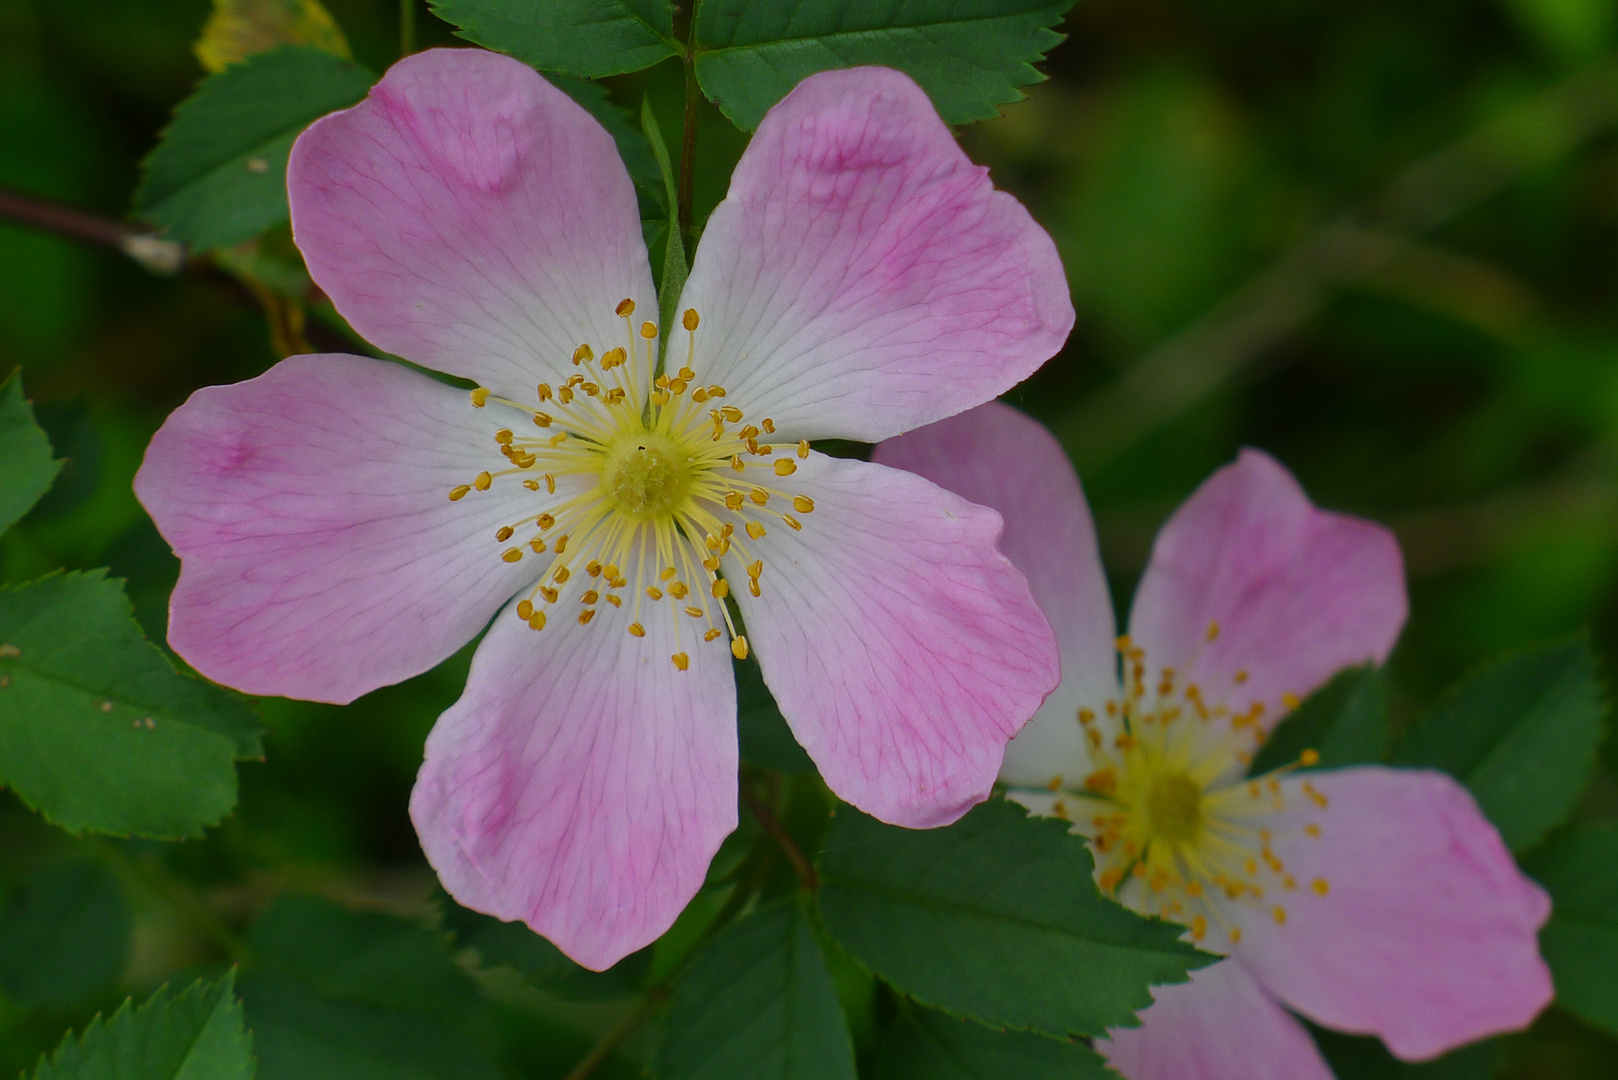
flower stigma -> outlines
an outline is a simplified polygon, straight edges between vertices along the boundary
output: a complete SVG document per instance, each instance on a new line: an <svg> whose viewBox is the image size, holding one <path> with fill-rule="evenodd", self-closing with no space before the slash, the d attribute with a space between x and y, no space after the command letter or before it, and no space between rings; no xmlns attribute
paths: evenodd
<svg viewBox="0 0 1618 1080"><path fill-rule="evenodd" d="M1285 926L1288 904L1303 894L1326 896L1331 885L1322 877L1301 885L1274 851L1275 836L1295 831L1310 839L1319 838L1328 799L1307 781L1290 794L1279 782L1284 774L1319 763L1317 752L1306 749L1296 761L1258 778L1245 775L1263 738L1262 701L1236 711L1223 701L1248 681L1246 670L1236 671L1230 686L1208 694L1194 682L1178 686L1174 669L1158 668L1152 680L1144 650L1125 636L1116 642L1122 663L1123 693L1097 710L1082 707L1076 714L1094 769L1075 783L1054 776L1039 797L1053 800L1050 811L1091 840L1099 887L1132 909L1186 925L1192 940L1205 949L1226 953L1241 940L1241 921L1255 911ZM1207 643L1218 638L1218 624L1208 627ZM1289 693L1282 700L1291 708L1297 699Z"/></svg>
<svg viewBox="0 0 1618 1080"><path fill-rule="evenodd" d="M676 650L669 659L679 672L689 668L687 633L701 646L728 637L733 656L747 658L748 640L738 633L726 601L736 580L754 597L762 596L764 561L750 546L778 526L800 531L815 502L778 486L811 453L807 442L772 443L777 428L768 416L753 424L721 385L699 383L695 369L698 312L687 308L681 322L688 337L686 362L673 373L658 372L658 328L651 322L634 323L635 303L627 298L614 309L626 326L625 342L597 355L591 343L579 344L570 361L577 371L560 384L538 383L533 404L501 397L480 386L470 393L473 408L491 408L509 425L494 431L494 443L505 464L482 472L447 492L453 502L490 489L496 483L518 483L534 496L534 514L501 526L493 535L505 563L542 559L534 585L515 606L515 615L537 631L548 626L562 604L580 626L589 626L603 603L628 614L627 634L644 640L648 619L671 619Z"/></svg>

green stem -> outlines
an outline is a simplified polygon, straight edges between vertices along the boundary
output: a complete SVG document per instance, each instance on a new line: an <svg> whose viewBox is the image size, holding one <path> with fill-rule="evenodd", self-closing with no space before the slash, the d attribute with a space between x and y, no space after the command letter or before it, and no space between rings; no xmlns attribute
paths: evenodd
<svg viewBox="0 0 1618 1080"><path fill-rule="evenodd" d="M416 0L400 0L400 52L402 57L411 55L415 50L415 40Z"/></svg>
<svg viewBox="0 0 1618 1080"><path fill-rule="evenodd" d="M677 222L682 237L689 239L693 226L693 183L695 164L696 136L699 98L698 87L694 71L694 54L688 44L684 57L685 81L685 104L678 192Z"/></svg>
<svg viewBox="0 0 1618 1080"><path fill-rule="evenodd" d="M810 862L768 805L754 793L744 787L741 792L744 803L763 828L768 836L776 843L787 857L804 888L812 894L818 887L818 878Z"/></svg>
<svg viewBox="0 0 1618 1080"><path fill-rule="evenodd" d="M567 1075L565 1080L585 1080L611 1055L613 1051L651 1016L667 997L668 992L666 983L651 990L636 1009L601 1037L588 1053Z"/></svg>

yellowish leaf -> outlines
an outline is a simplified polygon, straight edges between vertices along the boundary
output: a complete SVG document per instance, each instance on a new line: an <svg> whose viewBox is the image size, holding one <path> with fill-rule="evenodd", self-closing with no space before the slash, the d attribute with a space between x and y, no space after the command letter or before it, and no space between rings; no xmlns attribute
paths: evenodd
<svg viewBox="0 0 1618 1080"><path fill-rule="evenodd" d="M254 54L282 45L295 44L313 46L344 58L351 57L348 44L336 22L318 0L213 0L214 9L194 47L198 59L207 71L215 73Z"/></svg>

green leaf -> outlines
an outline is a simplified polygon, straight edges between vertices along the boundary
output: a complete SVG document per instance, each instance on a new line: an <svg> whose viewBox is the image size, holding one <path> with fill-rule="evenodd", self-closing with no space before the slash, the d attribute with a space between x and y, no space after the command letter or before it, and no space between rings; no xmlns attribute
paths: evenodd
<svg viewBox="0 0 1618 1080"><path fill-rule="evenodd" d="M1031 1029L1057 1037L1100 1034L1107 1026L1134 1024L1134 1013L1150 1003L1149 985L1183 982L1188 971L1215 960L1179 940L1184 928L1138 916L1098 894L1087 844L1059 820L1029 817L1022 808L997 797L981 804L950 827L916 831L882 824L846 806L839 808L822 855L819 905L825 928L848 952L901 991L929 1005L992 1025Z"/></svg>
<svg viewBox="0 0 1618 1080"><path fill-rule="evenodd" d="M663 1021L656 1056L656 1075L665 1080L855 1080L854 1051L839 1004L835 986L820 953L805 910L786 899L765 906L733 924L701 949L688 973L676 985Z"/></svg>
<svg viewBox="0 0 1618 1080"><path fill-rule="evenodd" d="M1618 1036L1618 825L1580 827L1560 836L1524 862L1524 869L1547 889L1554 901L1551 919L1540 931L1541 951L1552 972L1559 1004L1585 1021Z"/></svg>
<svg viewBox="0 0 1618 1080"><path fill-rule="evenodd" d="M1256 776L1296 762L1307 748L1319 753L1318 768L1332 768L1383 761L1388 748L1390 733L1385 681L1377 668L1370 665L1344 670L1304 701L1291 715L1278 724L1253 761L1248 774Z"/></svg>
<svg viewBox="0 0 1618 1080"><path fill-rule="evenodd" d="M477 44L515 57L540 69L585 78L595 78L639 70L684 51L673 36L672 5L663 0L493 0L429 0L435 14L459 28L459 35Z"/></svg>
<svg viewBox="0 0 1618 1080"><path fill-rule="evenodd" d="M503 921L462 907L447 899L443 900L445 929L453 933L457 946L475 949L483 966L492 967L504 966L514 968L528 981L564 1000L583 1001L619 999L639 993L652 962L653 949L649 946L625 958L604 972L594 972L575 963L546 939L520 923Z"/></svg>
<svg viewBox="0 0 1618 1080"><path fill-rule="evenodd" d="M665 254L659 288L659 310L661 333L660 358L666 366L667 352L674 338L678 303L688 275L688 268L681 231L678 226L678 200L677 185L670 157L648 97L643 98L641 117L642 129L651 148L663 182L668 213L668 226L664 232Z"/></svg>
<svg viewBox="0 0 1618 1080"><path fill-rule="evenodd" d="M71 859L47 865L11 887L0 913L0 984L11 997L35 1007L63 1007L83 1002L112 986L122 973L129 956L132 931L131 907L119 882L102 864L86 859Z"/></svg>
<svg viewBox="0 0 1618 1080"><path fill-rule="evenodd" d="M1489 1039L1456 1049L1438 1058L1422 1062L1405 1062L1394 1057L1377 1038L1349 1035L1309 1025L1310 1030L1337 1080L1490 1080L1502 1060L1502 1048L1499 1039Z"/></svg>
<svg viewBox="0 0 1618 1080"><path fill-rule="evenodd" d="M375 77L360 66L313 46L284 46L254 56L204 80L195 93L179 105L161 140L143 164L144 177L135 199L136 214L167 229L168 235L200 250L237 245L288 219L285 168L294 139L312 122L327 113L352 106L365 96Z"/></svg>
<svg viewBox="0 0 1618 1080"><path fill-rule="evenodd" d="M863 65L887 66L906 72L926 90L946 123L957 124L993 117L999 106L1022 99L1019 88L1044 78L1032 65L1063 38L1052 29L1074 0L891 0L854 4L843 0L780 0L766 4L748 0L705 0L697 9L695 70L701 88L732 121L745 130L755 129L767 110L806 77L819 71Z"/></svg>
<svg viewBox="0 0 1618 1080"><path fill-rule="evenodd" d="M1054 1039L1028 1032L1003 1031L912 1005L906 1007L884 1038L876 1066L875 1080L1119 1080L1097 1053L1081 1042Z"/></svg>
<svg viewBox="0 0 1618 1080"><path fill-rule="evenodd" d="M48 490L62 466L61 462L53 459L51 444L34 420L32 410L23 395L20 370L0 385L0 462L6 463L0 471L0 533L4 531L22 517Z"/></svg>
<svg viewBox="0 0 1618 1080"><path fill-rule="evenodd" d="M1416 723L1394 757L1396 764L1439 768L1463 781L1512 851L1524 852L1569 815L1594 767L1606 710L1587 637L1580 636L1569 641L1527 650L1487 665L1462 680L1426 717Z"/></svg>
<svg viewBox="0 0 1618 1080"><path fill-rule="evenodd" d="M241 979L241 993L257 1043L260 1080L495 1080L498 1074L468 1030L480 1000L468 976L453 961L445 937L403 919L372 913L353 913L322 899L294 896L281 898L254 926L247 943L259 965Z"/></svg>
<svg viewBox="0 0 1618 1080"><path fill-rule="evenodd" d="M234 971L215 982L197 981L176 997L166 985L136 1009L127 1001L109 1020L94 1019L79 1040L69 1035L49 1060L42 1060L32 1080L253 1080L253 1041L244 1026L242 1007L233 994Z"/></svg>
<svg viewBox="0 0 1618 1080"><path fill-rule="evenodd" d="M805 773L814 771L815 766L796 739L764 682L761 669L756 659L751 657L747 660L734 662L738 704L738 731L741 757L747 763L785 773Z"/></svg>
<svg viewBox="0 0 1618 1080"><path fill-rule="evenodd" d="M162 839L194 837L229 813L237 798L235 760L261 757L260 727L245 701L222 689L176 673L162 653L144 638L121 586L98 571L54 575L0 592L0 780L54 823L75 834L87 830Z"/></svg>

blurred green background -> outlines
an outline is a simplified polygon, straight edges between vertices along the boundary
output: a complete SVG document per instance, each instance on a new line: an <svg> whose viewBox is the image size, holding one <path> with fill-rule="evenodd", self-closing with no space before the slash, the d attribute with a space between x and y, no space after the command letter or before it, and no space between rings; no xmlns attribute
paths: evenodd
<svg viewBox="0 0 1618 1080"><path fill-rule="evenodd" d="M1080 319L1066 350L1009 399L1051 424L1080 464L1120 600L1127 598L1161 520L1208 473L1248 443L1279 455L1321 504L1386 521L1400 534L1414 605L1392 667L1397 705L1407 716L1470 666L1504 649L1591 627L1608 669L1618 654L1618 9L1606 0L1080 0L1029 99L961 133L967 149L1057 237ZM195 387L254 376L276 361L269 321L250 290L208 266L160 278L113 252L0 222L0 376L17 365L66 470L44 502L0 543L0 581L20 581L59 567L108 566L125 578L147 632L160 641L176 564L130 492L149 435ZM243 766L241 810L207 839L160 851L187 900L228 921L244 919L289 887L409 915L428 911L433 887L404 810L427 728L460 689L467 653L436 671L343 708L264 700L268 760ZM203 73L191 50L209 0L0 0L0 186L123 218L156 133ZM560 1076L613 1016L600 1008L535 1002L513 990L501 1053L522 1075ZM1618 1043L1557 1011L1506 1045L1511 1078L1618 1076ZM124 988L141 991L216 956L204 933L137 888L135 937ZM39 1011L0 997L0 1071L26 1067L67 1028L119 999L117 994ZM398 55L396 0L327 0L360 63L380 72ZM71 844L12 801L0 805L0 878L18 880ZM703 106L697 220L717 201L746 138ZM649 92L667 131L677 130L681 74L673 63L608 82L617 101L634 107ZM1611 747L1580 816L1618 819ZM423 8L417 32L423 46L454 40ZM341 335L312 318L308 337L321 349L341 346Z"/></svg>

